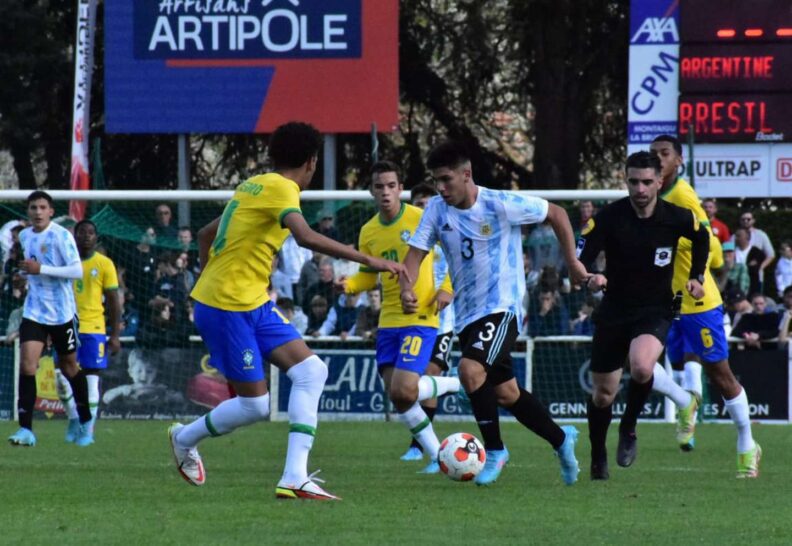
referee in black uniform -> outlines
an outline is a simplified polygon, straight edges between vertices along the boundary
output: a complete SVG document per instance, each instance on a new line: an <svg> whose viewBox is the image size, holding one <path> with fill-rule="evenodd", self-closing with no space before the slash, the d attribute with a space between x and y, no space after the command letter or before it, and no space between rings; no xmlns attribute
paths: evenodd
<svg viewBox="0 0 792 546"><path fill-rule="evenodd" d="M702 285L709 248L708 233L690 211L657 198L661 185L661 162L656 154L642 151L630 155L626 164L628 196L605 207L584 226L578 244L578 257L589 270L600 251L605 251L607 272L589 277L586 285L591 291L607 290L594 317L594 331L591 363L593 393L588 405L588 418L592 460L591 479L609 479L606 446L607 431L612 418L612 403L619 388L624 362L628 358L631 378L628 392L629 406L638 410L623 416L620 428L619 458L632 461L637 450L635 431L638 414L648 398L652 388L654 366L661 354L674 312L674 295L672 291L673 262L678 239L682 237L692 240L692 265L686 289L696 299L703 297Z"/></svg>

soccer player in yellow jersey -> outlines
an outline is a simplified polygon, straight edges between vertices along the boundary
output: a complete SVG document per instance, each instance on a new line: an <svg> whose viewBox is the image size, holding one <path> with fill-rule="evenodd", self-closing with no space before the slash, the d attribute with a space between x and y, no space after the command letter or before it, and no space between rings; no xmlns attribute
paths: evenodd
<svg viewBox="0 0 792 546"><path fill-rule="evenodd" d="M185 426L176 422L169 430L170 442L177 467L183 478L193 485L202 485L205 480L204 467L196 446L204 438L226 434L239 427L260 421L268 417L270 398L265 377L264 362L271 362L287 374L292 383L288 406L290 426L285 468L276 490L277 498L329 500L339 499L319 486L313 474L308 475L307 464L317 425L318 404L328 373L326 364L307 347L299 334L268 297L267 293L274 256L290 233L301 246L326 254L359 262L373 270L399 275L405 270L401 264L364 254L318 234L309 227L300 210L299 192L308 187L316 169L322 137L315 128L305 123L291 122L277 128L271 137L268 150L275 172L253 177L239 185L221 216L200 230L198 234L200 261L205 266L191 294L195 301L194 314L195 324L210 352L211 363L228 379L238 396L222 403L203 417Z"/></svg>
<svg viewBox="0 0 792 546"><path fill-rule="evenodd" d="M669 359L673 364L685 363L685 379L682 386L695 393L688 405L675 400L680 409L676 441L685 452L693 448L694 442L695 415L701 391L701 367L696 361L703 363L706 372L723 397L726 408L738 430L737 449L737 478L756 478L762 450L752 437L748 400L745 391L731 371L728 361L728 345L723 324L723 308L721 296L710 269L723 266L722 250L717 239L711 234L710 241L711 249L710 260L702 282L706 296L697 301L684 292L679 320L674 321L668 335L667 348ZM693 188L677 174L682 162L682 149L679 140L667 134L656 138L650 147L661 158L663 183L661 197L667 201L691 210L701 223L708 226L708 219ZM691 256L689 240L681 239L674 265L673 291L679 291L684 284L684 273L690 265Z"/></svg>
<svg viewBox="0 0 792 546"><path fill-rule="evenodd" d="M87 438L79 438L80 423L76 406L70 385L60 372L56 372L58 392L67 414L69 421L65 438L67 442L75 442L79 439L83 446L94 442L94 431L100 397L99 381L101 371L107 368L109 354L116 354L120 348L121 303L118 288L118 279L115 266L109 258L96 252L97 232L95 224L89 220L82 220L75 225L74 230L76 244L81 260L83 275L81 279L76 279L73 284L79 325L77 360L86 377L88 388L88 401L92 418ZM108 339L105 319L105 307L109 315L110 335Z"/></svg>
<svg viewBox="0 0 792 546"><path fill-rule="evenodd" d="M401 308L400 287L397 278L383 278L383 296L376 342L376 360L388 394L401 419L429 457L431 463L421 472L430 474L439 472L437 457L439 442L433 430L431 420L421 405L421 401L459 390L459 379L454 377L434 377L424 374L431 358L437 335L439 312L449 304L452 298L451 283L447 276L442 286L436 288L433 269L433 254L430 250L430 259L424 261L416 278L415 289L418 300L418 313L406 315ZM399 179L397 165L387 161L380 161L372 167L371 191L379 212L362 227L359 237L359 248L364 254L402 261L409 248L407 243L420 222L423 210L401 202L400 197L403 187ZM371 289L377 285L378 273L362 266L356 275L340 280L346 294L357 293Z"/></svg>

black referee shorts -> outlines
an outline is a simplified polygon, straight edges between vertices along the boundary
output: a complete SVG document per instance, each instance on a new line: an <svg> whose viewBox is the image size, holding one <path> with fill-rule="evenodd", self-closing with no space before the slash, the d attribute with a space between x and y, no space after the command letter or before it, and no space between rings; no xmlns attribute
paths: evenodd
<svg viewBox="0 0 792 546"><path fill-rule="evenodd" d="M615 319L600 316L595 322L590 370L595 373L609 373L622 368L627 360L631 341L641 335L648 334L654 336L664 345L671 325L671 317L654 314L648 314L638 315L628 319L623 318Z"/></svg>

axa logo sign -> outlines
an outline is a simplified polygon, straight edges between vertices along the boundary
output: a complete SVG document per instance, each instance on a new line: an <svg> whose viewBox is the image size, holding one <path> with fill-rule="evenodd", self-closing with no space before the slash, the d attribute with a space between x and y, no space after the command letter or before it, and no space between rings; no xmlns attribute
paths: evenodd
<svg viewBox="0 0 792 546"><path fill-rule="evenodd" d="M646 17L635 33L631 38L631 44L648 44L679 43L679 35L676 22L672 17Z"/></svg>
<svg viewBox="0 0 792 546"><path fill-rule="evenodd" d="M776 162L776 179L781 182L792 182L792 157L789 158L779 157Z"/></svg>

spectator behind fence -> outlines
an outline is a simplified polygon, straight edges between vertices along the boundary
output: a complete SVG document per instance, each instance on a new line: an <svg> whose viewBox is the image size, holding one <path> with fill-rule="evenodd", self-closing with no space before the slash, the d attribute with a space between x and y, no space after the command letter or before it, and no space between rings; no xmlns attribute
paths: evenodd
<svg viewBox="0 0 792 546"><path fill-rule="evenodd" d="M792 325L792 286L788 286L783 292L782 301L782 306L778 309L781 316L778 335L778 340L779 348L785 347L789 340L790 328Z"/></svg>
<svg viewBox="0 0 792 546"><path fill-rule="evenodd" d="M11 297L3 301L11 310L7 323L5 332L6 338L6 344L11 345L19 336L19 330L22 321L24 308L24 301L27 294L27 279L18 271L12 272L10 283L11 287ZM8 312L4 308L3 313Z"/></svg>
<svg viewBox="0 0 792 546"><path fill-rule="evenodd" d="M719 289L723 295L736 291L747 293L750 288L750 279L747 267L744 263L737 263L735 257L735 244L731 241L726 241L722 246L724 261L724 266L717 274Z"/></svg>
<svg viewBox="0 0 792 546"><path fill-rule="evenodd" d="M306 314L309 312L307 308L310 304L310 298L306 297L308 289L314 285L319 279L319 266L321 262L326 256L318 252L313 252L312 257L304 263L301 269L298 283L293 292L295 304L302 307Z"/></svg>
<svg viewBox="0 0 792 546"><path fill-rule="evenodd" d="M333 212L327 209L321 209L317 215L315 224L311 227L316 231L325 236L337 241L340 241L338 230L334 227L334 216Z"/></svg>
<svg viewBox="0 0 792 546"><path fill-rule="evenodd" d="M717 211L718 211L715 199L710 198L702 200L702 206L709 220L711 229L716 238L723 244L730 240L731 236L730 230L726 224L716 217Z"/></svg>
<svg viewBox="0 0 792 546"><path fill-rule="evenodd" d="M577 226L574 232L575 240L579 237L581 232L588 222L593 216L595 212L595 208L593 202L589 200L584 200L579 202L578 207L578 213Z"/></svg>
<svg viewBox="0 0 792 546"><path fill-rule="evenodd" d="M783 241L779 247L779 253L780 255L775 267L775 279L778 296L782 296L786 288L792 285L792 244L788 241Z"/></svg>
<svg viewBox="0 0 792 546"><path fill-rule="evenodd" d="M542 290L539 294L538 299L538 305L535 311L531 313L528 322L528 333L531 337L542 336L567 335L570 323L568 311L561 301L558 293L553 291L546 291Z"/></svg>
<svg viewBox="0 0 792 546"><path fill-rule="evenodd" d="M570 321L570 330L572 335L585 336L593 336L593 323L592 316L598 301L591 295L587 295L585 299L581 304L576 317Z"/></svg>
<svg viewBox="0 0 792 546"><path fill-rule="evenodd" d="M756 247L750 245L750 233L747 228L741 227L736 230L734 235L735 249L735 262L744 264L747 269L749 277L749 293L761 292L762 285L761 266L765 259L765 255L763 251Z"/></svg>
<svg viewBox="0 0 792 546"><path fill-rule="evenodd" d="M157 262L151 247L156 243L156 234L153 227L148 227L141 236L139 244L130 252L119 254L115 260L119 269L119 273L126 291L125 296L127 301L139 311L144 321L149 300L154 297L156 280Z"/></svg>
<svg viewBox="0 0 792 546"><path fill-rule="evenodd" d="M297 298L297 287L299 283L303 266L312 259L312 252L308 249L299 246L291 233L284 242L278 254L278 269L283 275L286 281L290 285L288 292L283 291L288 297L293 299L297 305L301 305Z"/></svg>
<svg viewBox="0 0 792 546"><path fill-rule="evenodd" d="M328 303L326 298L317 295L312 298L309 303L308 324L304 335L317 335L316 333L325 321L328 314Z"/></svg>
<svg viewBox="0 0 792 546"><path fill-rule="evenodd" d="M546 266L552 266L560 271L564 266L559 242L552 228L547 221L534 227L527 239L525 244L530 252L534 270L540 271Z"/></svg>
<svg viewBox="0 0 792 546"><path fill-rule="evenodd" d="M741 214L740 219L740 227L748 230L749 238L749 246L756 248L762 252L763 257L758 267L759 291L761 291L761 284L764 278L764 273L767 267L771 264L775 257L775 251L767 233L760 229L755 227L755 219L752 212L746 211Z"/></svg>
<svg viewBox="0 0 792 546"><path fill-rule="evenodd" d="M308 325L308 317L305 315L300 307L296 307L292 299L285 297L281 297L277 299L277 307L280 309L284 316L294 327L300 334L304 334Z"/></svg>
<svg viewBox="0 0 792 546"><path fill-rule="evenodd" d="M314 336L340 336L342 340L346 339L350 334L354 337L358 311L357 306L358 294L343 294L331 308L324 322Z"/></svg>
<svg viewBox="0 0 792 546"><path fill-rule="evenodd" d="M15 219L7 222L0 227L0 250L3 264L8 258L8 254L12 246L16 243L18 243L18 233L27 226L27 221L22 219Z"/></svg>
<svg viewBox="0 0 792 546"><path fill-rule="evenodd" d="M171 209L168 204L160 203L155 210L155 219L154 228L158 238L176 241L178 237L178 229L172 221L173 219L173 215Z"/></svg>
<svg viewBox="0 0 792 546"><path fill-rule="evenodd" d="M735 321L731 333L732 337L742 338L745 342L746 346L752 348L757 349L761 348L761 341L768 340L777 337L779 329L780 317L779 313L772 311L768 311L766 298L761 293L754 293L751 298L752 311L741 314Z"/></svg>
<svg viewBox="0 0 792 546"><path fill-rule="evenodd" d="M744 292L739 290L733 290L727 294L726 301L726 310L729 316L732 326L736 325L740 318L744 314L751 313L753 309Z"/></svg>
<svg viewBox="0 0 792 546"><path fill-rule="evenodd" d="M358 310L357 319L355 329L358 335L365 339L372 339L376 337L381 309L381 303L382 297L379 287L367 292L368 300L368 304Z"/></svg>
<svg viewBox="0 0 792 546"><path fill-rule="evenodd" d="M331 307L335 300L335 292L334 281L335 277L334 266L334 261L332 258L324 257L319 266L319 276L317 282L308 288L305 293L305 303L309 302L317 295L323 296ZM302 307L307 315L311 311L306 304Z"/></svg>

